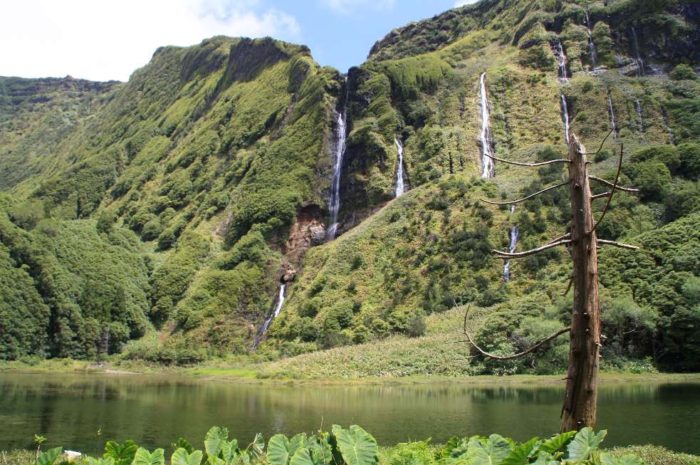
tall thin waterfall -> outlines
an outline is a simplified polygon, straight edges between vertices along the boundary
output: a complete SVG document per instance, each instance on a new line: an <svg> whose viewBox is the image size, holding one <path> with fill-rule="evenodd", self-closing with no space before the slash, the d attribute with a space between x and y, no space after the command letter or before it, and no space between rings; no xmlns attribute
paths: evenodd
<svg viewBox="0 0 700 465"><path fill-rule="evenodd" d="M589 15L588 10L585 10L585 14L586 24L588 36L588 47L590 55L592 69L597 68L597 50L595 44L593 40L591 24Z"/></svg>
<svg viewBox="0 0 700 465"><path fill-rule="evenodd" d="M564 124L565 134L565 140L568 145L570 141L570 118L568 110L568 103L565 95L561 92L561 105L562 119Z"/></svg>
<svg viewBox="0 0 700 465"><path fill-rule="evenodd" d="M633 40L633 44L635 52L635 61L637 65L638 69L638 76L643 76L645 73L644 62L641 57L638 38L637 33L635 27L631 27L632 38Z"/></svg>
<svg viewBox="0 0 700 465"><path fill-rule="evenodd" d="M564 51L561 41L557 40L552 46L553 52L557 60L559 69L558 74L561 82L567 82L569 78L567 66L568 64L568 59Z"/></svg>
<svg viewBox="0 0 700 465"><path fill-rule="evenodd" d="M638 100L635 100L635 107L638 119L638 124L639 132L643 134L644 132L644 122L642 106L640 100L636 99Z"/></svg>
<svg viewBox="0 0 700 465"><path fill-rule="evenodd" d="M337 113L335 144L334 150L335 154L335 161L330 202L330 225L327 232L327 240L333 240L336 236L338 225L338 215L340 207L340 184L342 172L343 158L346 148L347 127L346 124L346 103L342 111Z"/></svg>
<svg viewBox="0 0 700 465"><path fill-rule="evenodd" d="M552 44L552 50L557 60L559 66L558 75L560 83L564 84L568 83L569 77L568 69L567 67L568 59L561 43L558 39L556 42ZM563 92L560 95L560 102L562 119L564 126L566 143L568 144L570 140L570 117L568 107L568 102Z"/></svg>
<svg viewBox="0 0 700 465"><path fill-rule="evenodd" d="M516 249L519 238L519 230L517 225L513 225L510 230L509 235L509 247L508 249L509 253L514 253ZM510 260L506 260L504 263L503 278L504 282L508 282L511 278L510 267ZM512 206L510 211L511 215L514 213L516 207Z"/></svg>
<svg viewBox="0 0 700 465"><path fill-rule="evenodd" d="M480 97L481 127L480 137L482 156L482 178L492 178L495 174L495 169L493 157L493 143L490 126L490 118L487 93L485 82L486 74L485 72L480 75Z"/></svg>
<svg viewBox="0 0 700 465"><path fill-rule="evenodd" d="M395 144L397 148L398 154L398 162L395 192L395 197L397 198L401 196L404 192L405 187L404 182L403 154L404 150L401 141L397 138L395 138Z"/></svg>
<svg viewBox="0 0 700 465"><path fill-rule="evenodd" d="M612 99L610 91L608 89L607 97L609 117L610 117L611 128L613 131L613 135L616 140L619 135L619 130L617 126L616 118Z"/></svg>
<svg viewBox="0 0 700 465"><path fill-rule="evenodd" d="M280 313L282 309L285 299L285 292L286 284L280 284L278 296L276 304L274 311L264 322L258 334L255 338L254 347L257 347L266 333L269 327L272 322Z"/></svg>

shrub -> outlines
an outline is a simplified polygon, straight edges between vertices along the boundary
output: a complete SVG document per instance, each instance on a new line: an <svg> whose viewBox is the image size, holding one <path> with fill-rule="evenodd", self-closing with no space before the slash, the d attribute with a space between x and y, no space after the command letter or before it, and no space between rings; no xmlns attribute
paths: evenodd
<svg viewBox="0 0 700 465"><path fill-rule="evenodd" d="M679 80L692 80L696 79L696 74L692 67L686 64L679 64L669 73L669 77L674 80L678 81Z"/></svg>

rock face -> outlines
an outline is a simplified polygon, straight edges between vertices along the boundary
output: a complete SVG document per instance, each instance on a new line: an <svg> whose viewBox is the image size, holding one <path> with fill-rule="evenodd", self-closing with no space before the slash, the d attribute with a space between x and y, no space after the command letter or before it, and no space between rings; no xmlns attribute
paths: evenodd
<svg viewBox="0 0 700 465"><path fill-rule="evenodd" d="M285 254L291 263L300 264L306 251L311 247L322 244L325 240L326 236L326 229L321 209L318 205L312 204L301 208L294 223L291 228L288 241L285 245ZM285 271L285 282L291 280L287 278L289 272ZM292 280L296 271L292 275Z"/></svg>

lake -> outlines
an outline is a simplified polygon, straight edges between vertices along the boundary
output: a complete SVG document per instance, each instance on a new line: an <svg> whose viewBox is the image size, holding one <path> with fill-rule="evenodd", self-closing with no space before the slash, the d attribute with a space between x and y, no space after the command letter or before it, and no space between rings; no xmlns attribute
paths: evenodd
<svg viewBox="0 0 700 465"><path fill-rule="evenodd" d="M558 431L563 386L510 386L497 380L493 386L459 384L331 385L274 383L252 384L159 375L49 374L0 373L0 450L31 447L33 435L37 433L48 437L47 446L61 445L69 449L93 453L100 452L106 439L133 439L145 447L167 447L181 435L200 448L206 431L213 425L226 426L239 442L247 444L258 431L268 438L279 431L288 434L329 428L334 423L344 425L359 424L374 435L380 444L388 445L403 441L431 438L436 443L444 442L452 436L498 433L521 440L535 436L548 436ZM662 445L674 450L700 454L700 383L673 384L636 382L602 384L599 395L599 426L609 430L607 446L647 443Z"/></svg>

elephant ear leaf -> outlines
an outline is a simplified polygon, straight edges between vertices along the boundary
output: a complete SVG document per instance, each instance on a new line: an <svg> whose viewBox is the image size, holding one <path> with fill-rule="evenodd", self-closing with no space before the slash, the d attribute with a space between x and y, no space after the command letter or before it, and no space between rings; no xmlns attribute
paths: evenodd
<svg viewBox="0 0 700 465"><path fill-rule="evenodd" d="M600 459L601 457L601 465L646 465L639 457L632 455L627 455L620 457L615 457L607 453L602 453Z"/></svg>
<svg viewBox="0 0 700 465"><path fill-rule="evenodd" d="M577 432L575 431L570 431L568 432L562 433L554 436L549 439L544 441L539 449L550 454L554 454L558 452L563 450L573 439Z"/></svg>
<svg viewBox="0 0 700 465"><path fill-rule="evenodd" d="M591 455L593 451L597 450L600 444L608 433L605 429L596 434L591 427L587 427L580 430L568 446L568 457L570 460L579 461L587 460Z"/></svg>
<svg viewBox="0 0 700 465"><path fill-rule="evenodd" d="M284 434L276 434L270 438L268 443L267 460L270 465L287 465L291 456L289 439Z"/></svg>
<svg viewBox="0 0 700 465"><path fill-rule="evenodd" d="M206 434L204 443L206 452L209 457L217 457L221 451L223 445L228 439L228 429L216 426L210 429Z"/></svg>
<svg viewBox="0 0 700 465"><path fill-rule="evenodd" d="M36 461L36 465L53 465L56 461L63 451L62 447L58 447L49 449L44 452L40 454Z"/></svg>
<svg viewBox="0 0 700 465"><path fill-rule="evenodd" d="M513 446L511 442L499 435L493 434L487 439L472 438L469 442L469 447L467 453L467 462L473 465L500 465L511 453Z"/></svg>
<svg viewBox="0 0 700 465"><path fill-rule="evenodd" d="M171 461L171 465L200 465L202 460L203 455L202 451L197 450L189 454L185 448L179 448L172 454Z"/></svg>
<svg viewBox="0 0 700 465"><path fill-rule="evenodd" d="M300 448L295 452L290 461L290 465L314 465L309 450L305 448Z"/></svg>
<svg viewBox="0 0 700 465"><path fill-rule="evenodd" d="M337 425L333 425L332 432L337 442L337 446L346 465L376 465L378 462L378 447L375 438L360 427L356 425L352 425L347 430Z"/></svg>
<svg viewBox="0 0 700 465"><path fill-rule="evenodd" d="M308 439L306 433L298 433L290 439L290 443L289 450L290 457L294 455L296 451L302 448L306 447Z"/></svg>
<svg viewBox="0 0 700 465"><path fill-rule="evenodd" d="M105 451L103 455L104 459L111 458L114 460L114 465L129 465L133 462L138 446L134 441L127 440L120 444L115 441L108 441L105 445Z"/></svg>
<svg viewBox="0 0 700 465"><path fill-rule="evenodd" d="M139 448L136 452L132 465L165 465L164 452L163 448L155 449L151 454L147 449L143 448Z"/></svg>
<svg viewBox="0 0 700 465"><path fill-rule="evenodd" d="M535 438L514 447L506 458L501 463L501 465L528 465L530 462L530 458L534 456L539 449L541 442L539 438Z"/></svg>

